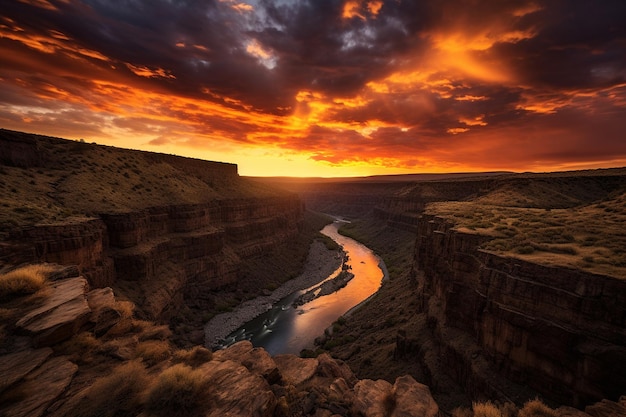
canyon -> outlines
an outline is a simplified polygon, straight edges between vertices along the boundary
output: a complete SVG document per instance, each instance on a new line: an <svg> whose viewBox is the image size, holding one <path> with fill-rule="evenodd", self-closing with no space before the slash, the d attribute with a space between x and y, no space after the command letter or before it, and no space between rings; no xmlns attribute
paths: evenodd
<svg viewBox="0 0 626 417"><path fill-rule="evenodd" d="M360 219L346 233L371 245L386 259L404 252L404 265L391 273L391 280L372 303L345 320L345 324L326 343L336 341L330 353L348 362L359 376L390 378L406 370L430 386L440 406L450 400L449 411L458 402L491 399L520 403L539 395L554 404L567 404L582 408L602 399L618 400L626 391L626 343L624 297L626 293L621 245L626 181L624 170L600 170L593 172L543 174L501 174L492 178L474 178L395 184L383 203L371 208L369 219ZM614 256L600 261L584 254L610 253ZM450 399L453 390L459 390L466 399ZM385 259L390 268L402 261ZM599 240L599 236L616 243L616 247ZM514 241L521 246L507 247L504 242ZM390 238L404 235L404 240L395 242ZM372 354L374 340L381 347ZM387 318L379 319L380 311L386 311ZM388 361L375 359L387 355Z"/></svg>
<svg viewBox="0 0 626 417"><path fill-rule="evenodd" d="M199 402L192 412L201 415L331 416L444 415L477 401L514 402L518 407L538 396L555 408L553 415L577 417L621 416L626 410L626 261L623 226L626 216L626 171L610 170L544 174L497 173L443 177L376 177L347 181L284 181L241 178L236 165L104 146L0 129L0 274L31 264L47 264L47 285L35 294L4 299L0 313L0 370L11 377L0 384L0 410L7 415L89 415L87 403L97 407L100 388L132 366L149 392L174 371L204 380L199 389L209 403ZM213 315L272 290L299 273L315 235L328 220L310 210L350 217L342 232L372 247L386 262L390 277L370 301L336 322L319 340L312 359L283 354L273 357L245 341L213 354L201 346L204 340L202 325ZM136 398L120 415L160 415L137 387L126 398ZM39 380L47 389L33 396Z"/></svg>
<svg viewBox="0 0 626 417"><path fill-rule="evenodd" d="M93 287L114 286L116 291L136 303L143 317L164 321L172 317L180 306L193 305L210 310L214 293L235 286L245 272L244 262L293 241L303 228L304 207L296 195L249 183L238 176L235 165L72 142L59 139L0 131L5 193L11 200L4 203L7 215L1 231L0 267L41 262L75 265ZM260 281L260 289L276 283ZM238 291L252 290L253 286L243 286ZM131 189L116 193L115 187L127 188ZM150 175L158 175L151 184Z"/></svg>

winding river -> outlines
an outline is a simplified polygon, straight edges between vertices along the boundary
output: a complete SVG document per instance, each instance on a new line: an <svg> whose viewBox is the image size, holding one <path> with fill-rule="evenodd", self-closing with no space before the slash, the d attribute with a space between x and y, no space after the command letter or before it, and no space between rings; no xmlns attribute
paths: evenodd
<svg viewBox="0 0 626 417"><path fill-rule="evenodd" d="M286 353L298 354L304 348L311 347L315 338L324 333L325 329L346 312L368 298L378 290L384 277L384 264L369 248L350 238L341 235L337 232L343 221L337 220L320 231L342 246L348 257L347 264L355 277L344 287L329 295L319 297L305 304L294 308L291 303L306 290L296 292L282 299L269 310L245 324L226 338L225 346L240 340L248 339L256 346L265 348L271 355ZM332 279L341 271L340 267L326 279Z"/></svg>

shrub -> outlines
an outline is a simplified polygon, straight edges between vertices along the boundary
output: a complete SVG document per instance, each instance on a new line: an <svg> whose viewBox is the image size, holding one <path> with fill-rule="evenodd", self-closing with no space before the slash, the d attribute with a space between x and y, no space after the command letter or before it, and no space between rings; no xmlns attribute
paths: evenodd
<svg viewBox="0 0 626 417"><path fill-rule="evenodd" d="M462 408L458 407L452 411L452 417L473 417L473 415L472 411L466 408Z"/></svg>
<svg viewBox="0 0 626 417"><path fill-rule="evenodd" d="M152 340L166 340L170 339L172 335L171 331L167 325L161 325L159 326L151 326L142 332L139 336L139 341Z"/></svg>
<svg viewBox="0 0 626 417"><path fill-rule="evenodd" d="M547 249L551 252L556 253L572 255L577 255L578 251L573 247L569 246L552 246Z"/></svg>
<svg viewBox="0 0 626 417"><path fill-rule="evenodd" d="M96 339L92 333L88 332L82 332L75 335L71 338L58 346L58 350L64 354L69 355L74 362L87 363L91 362L93 359L93 353L102 347L102 344Z"/></svg>
<svg viewBox="0 0 626 417"><path fill-rule="evenodd" d="M498 407L489 401L484 403L473 403L472 407L474 413L474 417L502 417L502 414Z"/></svg>
<svg viewBox="0 0 626 417"><path fill-rule="evenodd" d="M206 392L208 385L201 371L194 370L187 366L182 364L178 364L166 370L159 376L157 381L148 391L145 407L148 412L155 416L170 416L174 417L181 416L196 416L201 415L202 411L208 400L208 396Z"/></svg>
<svg viewBox="0 0 626 417"><path fill-rule="evenodd" d="M527 245L519 247L516 250L517 253L522 254L531 254L533 253L535 249L531 246L530 245Z"/></svg>
<svg viewBox="0 0 626 417"><path fill-rule="evenodd" d="M170 344L166 341L147 340L138 344L135 352L135 356L142 359L146 365L150 367L169 358L171 354Z"/></svg>
<svg viewBox="0 0 626 417"><path fill-rule="evenodd" d="M501 406L499 407L502 415L504 417L518 417L518 410L515 404L511 402L506 402Z"/></svg>
<svg viewBox="0 0 626 417"><path fill-rule="evenodd" d="M120 315L120 319L106 334L110 336L115 336L124 335L130 332L136 331L135 327L138 321L133 320L133 316L135 307L134 303L127 301L119 301L115 303L114 308ZM142 331L145 328L140 326Z"/></svg>
<svg viewBox="0 0 626 417"><path fill-rule="evenodd" d="M0 275L0 299L5 298L25 295L34 293L43 287L48 275L51 271L52 267L48 265L36 264L38 265L30 265L18 268L4 274Z"/></svg>
<svg viewBox="0 0 626 417"><path fill-rule="evenodd" d="M113 417L134 416L138 414L141 400L141 392L148 380L145 369L141 364L135 361L131 361L115 368L111 374L96 381L87 391L85 396L81 398L76 406L68 413L68 417Z"/></svg>
<svg viewBox="0 0 626 417"><path fill-rule="evenodd" d="M341 246L329 237L320 233L318 237L319 241L320 239L327 249L332 251L335 250L339 250Z"/></svg>
<svg viewBox="0 0 626 417"><path fill-rule="evenodd" d="M536 398L525 403L523 407L519 412L518 417L558 417L557 412L546 405L540 400Z"/></svg>
<svg viewBox="0 0 626 417"><path fill-rule="evenodd" d="M185 350L179 350L174 353L173 357L173 361L177 363L181 362L192 367L196 367L201 365L212 360L212 351L202 346L194 346L193 348Z"/></svg>

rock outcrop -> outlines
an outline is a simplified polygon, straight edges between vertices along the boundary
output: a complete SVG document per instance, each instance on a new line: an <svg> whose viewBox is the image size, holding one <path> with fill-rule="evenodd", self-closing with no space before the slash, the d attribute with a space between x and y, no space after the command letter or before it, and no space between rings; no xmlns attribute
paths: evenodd
<svg viewBox="0 0 626 417"><path fill-rule="evenodd" d="M496 391L488 376L476 370L475 362L484 356L492 369L512 380L528 386L559 403L581 406L603 399L617 400L626 390L626 298L626 281L567 268L544 266L513 258L502 257L478 248L487 238L480 235L460 232L442 218L424 215L419 221L414 270L417 296L444 348L444 361L453 375L470 391ZM474 347L454 343L444 336L449 328L461 330L470 337Z"/></svg>
<svg viewBox="0 0 626 417"><path fill-rule="evenodd" d="M105 407L114 415L118 406L127 413L151 416L150 396L145 394L165 375L176 367L180 378L192 374L196 381L201 380L195 399L187 397L189 386L181 385L169 377L163 378L170 386L164 395L174 395L171 403L163 402L164 407L176 406L180 394L187 401L179 406L189 407L190 414L201 416L333 416L406 416L435 417L439 415L438 408L427 387L408 377L398 378L393 385L386 381L358 380L346 364L325 354L315 358L302 358L292 355L278 355L272 358L263 348L254 348L250 342L243 341L213 353L201 347L191 361L189 353L178 356L165 353L156 360L140 347L142 343L152 346L161 346L167 343L159 339L160 330L146 322L127 326L127 333L113 330L115 325L98 331L99 317L107 316L106 322L111 323L110 310L121 310L110 288L90 290L84 278L75 276L49 282L36 296L22 302L12 300L10 304L11 318L1 324L17 331L28 329L27 336L5 334L0 341L0 352L9 348L15 352L0 354L0 415L18 417L94 415ZM143 375L144 385L131 387L129 391L114 392L118 388L101 382L112 376L110 370L126 366ZM129 404L118 404L109 395L125 395L119 399ZM45 341L50 347L32 348L43 343L42 333L48 336ZM100 355L98 361L87 357L95 351ZM132 328L141 329L139 334L132 335ZM114 380L117 385L124 384L124 380ZM53 337L50 329L60 330ZM150 367L150 374L145 373L144 367ZM180 360L190 363L181 366ZM171 391L181 389L179 394Z"/></svg>

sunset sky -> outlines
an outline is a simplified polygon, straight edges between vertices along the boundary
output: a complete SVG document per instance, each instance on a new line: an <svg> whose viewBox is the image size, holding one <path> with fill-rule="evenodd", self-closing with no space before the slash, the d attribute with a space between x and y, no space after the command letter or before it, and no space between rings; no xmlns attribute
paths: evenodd
<svg viewBox="0 0 626 417"><path fill-rule="evenodd" d="M408 173L510 170L515 171L545 171L626 166L626 0L541 0L537 1L417 0L308 0L4 0L0 9L0 127L103 144L237 163L241 175L341 176Z"/></svg>

